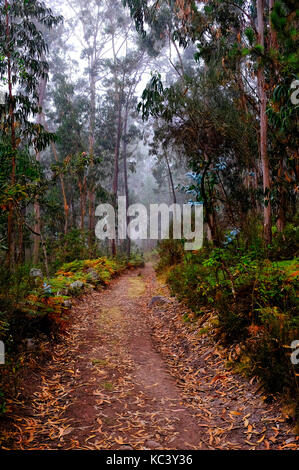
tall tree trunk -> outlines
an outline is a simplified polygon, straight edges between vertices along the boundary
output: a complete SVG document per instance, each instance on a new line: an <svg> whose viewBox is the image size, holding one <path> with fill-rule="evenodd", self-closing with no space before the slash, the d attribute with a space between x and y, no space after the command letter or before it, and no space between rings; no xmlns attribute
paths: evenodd
<svg viewBox="0 0 299 470"><path fill-rule="evenodd" d="M9 51L9 46L11 31L10 27L9 16L8 2L9 1L5 0L6 16L6 46L8 49L7 57L8 69L8 84L9 106L10 127L11 133L12 164L11 169L11 180L12 188L15 184L16 170L16 149L17 147L16 142L15 127L14 104L14 99L12 91L12 81L11 70L12 66L11 61L11 55ZM14 203L10 201L9 205L9 209L7 229L7 239L8 243L7 260L7 264L10 270L12 266L12 261L14 258L13 228L14 222Z"/></svg>
<svg viewBox="0 0 299 470"><path fill-rule="evenodd" d="M120 147L122 131L122 109L120 92L118 90L118 105L117 130L115 146L114 157L114 167L113 188L113 192L115 206L117 203L118 186L119 170L119 161ZM117 240L113 239L111 244L112 248L112 255L116 257L116 241Z"/></svg>
<svg viewBox="0 0 299 470"><path fill-rule="evenodd" d="M64 233L67 234L68 230L69 207L66 194L65 184L64 179L62 174L60 172L59 176L61 187L62 194L64 207L65 224L64 227ZM55 142L51 142L51 146L54 156L56 162L58 163L59 159L56 147L54 143Z"/></svg>
<svg viewBox="0 0 299 470"><path fill-rule="evenodd" d="M24 262L25 260L24 239L24 223L26 215L26 209L25 204L22 208L21 206L20 212L18 215L18 244L17 263L19 264Z"/></svg>
<svg viewBox="0 0 299 470"><path fill-rule="evenodd" d="M126 201L126 225L128 228L129 220L128 214L129 202L128 178L127 163L127 135L128 115L129 107L128 102L127 102L125 110L124 122L123 135L123 152L124 174L124 186ZM126 246L127 256L130 257L131 251L131 242L130 238L127 233L126 238Z"/></svg>
<svg viewBox="0 0 299 470"><path fill-rule="evenodd" d="M90 161L90 177L88 193L89 215L89 224L88 222L89 236L88 238L89 242L89 248L91 251L95 238L95 232L94 234L95 226L95 185L93 172L94 164L94 154L95 132L95 126L96 104L96 79L94 71L94 64L92 64L90 74L90 82L91 104L90 112L89 133L89 152L91 160Z"/></svg>
<svg viewBox="0 0 299 470"><path fill-rule="evenodd" d="M271 48L275 48L277 45L277 35L275 29L274 29L270 18L269 24L270 22L270 44ZM271 15L275 2L275 0L269 0L269 14Z"/></svg>
<svg viewBox="0 0 299 470"><path fill-rule="evenodd" d="M64 209L65 221L64 229L64 233L67 234L68 230L68 222L69 206L67 200L65 185L64 179L62 174L60 172L59 177L60 182L63 200ZM55 161L58 163L59 159L56 147L54 142L52 140L51 145L51 146ZM47 125L44 114L43 117L43 124L46 130L48 130Z"/></svg>
<svg viewBox="0 0 299 470"><path fill-rule="evenodd" d="M78 183L80 195L80 206L81 224L81 228L82 234L84 231L85 211L86 203L86 182L84 178L83 182L79 181Z"/></svg>
<svg viewBox="0 0 299 470"><path fill-rule="evenodd" d="M278 209L277 228L279 232L281 232L285 229L286 223L286 197L285 190L283 186L284 174L284 162L283 155L280 159L279 165L278 176L280 185L279 188L279 199L278 203L279 205Z"/></svg>
<svg viewBox="0 0 299 470"><path fill-rule="evenodd" d="M33 255L33 264L35 265L38 263L39 259L40 236L41 235L35 235L41 233L41 228L40 209L40 205L37 197L34 203L34 215L35 219L34 228L34 232L37 233L32 236L34 236Z"/></svg>
<svg viewBox="0 0 299 470"><path fill-rule="evenodd" d="M45 77L41 82L39 86L39 113L37 117L37 125L40 126L42 121L42 108L45 96L47 79ZM41 233L41 227L40 208L39 199L37 195L34 204L34 218L35 220L34 231L39 234ZM34 234L33 255L33 264L37 265L39 258L40 236ZM40 153L36 149L36 161L39 162L40 160Z"/></svg>
<svg viewBox="0 0 299 470"><path fill-rule="evenodd" d="M201 184L201 194L203 202L206 222L208 227L207 234L208 240L214 244L215 246L219 246L219 240L217 224L215 209L214 210L212 196L213 196L212 192L210 188L206 188L206 175L209 169L211 163L211 159L208 155L207 150L203 148L203 150L205 165L202 175Z"/></svg>
<svg viewBox="0 0 299 470"><path fill-rule="evenodd" d="M170 182L173 199L173 203L176 204L177 201L176 196L174 184L172 172L170 166L168 157L166 152L165 151L164 156L165 160L167 165Z"/></svg>
<svg viewBox="0 0 299 470"><path fill-rule="evenodd" d="M98 80L98 72L99 60L104 52L106 41L99 43L101 31L102 19L102 14L100 6L103 2L98 2L92 13L94 21L92 27L85 14L86 2L79 2L78 6L79 10L76 13L78 18L81 22L83 31L83 36L85 43L84 49L89 53L89 83L90 101L89 124L89 148L90 160L89 175L90 177L87 183L87 195L84 188L83 203L88 202L88 242L90 254L92 254L92 249L95 239L95 209L96 199L94 175L94 155L95 133L96 103L96 84ZM82 206L81 208L81 229L82 227Z"/></svg>
<svg viewBox="0 0 299 470"><path fill-rule="evenodd" d="M278 175L280 183L279 192L278 210L277 227L278 231L281 232L284 230L286 223L286 218L285 214L286 208L286 197L285 190L283 185L284 158L282 154L279 160L279 166ZM270 22L270 48L277 48L277 35L270 18L269 24ZM274 87L277 80L278 71L276 63L273 64L274 72L272 79L272 86ZM274 6L275 0L269 0L269 13L270 16Z"/></svg>
<svg viewBox="0 0 299 470"><path fill-rule="evenodd" d="M272 238L271 215L271 206L270 195L271 183L269 163L267 148L267 121L266 108L267 102L265 84L265 78L263 65L259 64L258 75L258 85L260 104L260 153L262 166L264 198L264 239L267 244L271 243ZM265 47L264 32L264 0L257 0L258 33L258 42L263 48Z"/></svg>

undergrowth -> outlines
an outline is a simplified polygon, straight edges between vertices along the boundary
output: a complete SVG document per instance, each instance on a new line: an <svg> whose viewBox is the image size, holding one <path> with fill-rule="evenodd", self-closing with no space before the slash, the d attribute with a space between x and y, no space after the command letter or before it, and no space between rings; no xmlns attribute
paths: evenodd
<svg viewBox="0 0 299 470"><path fill-rule="evenodd" d="M0 417L6 410L6 403L5 394L12 393L19 369L23 367L28 347L35 346L45 340L57 340L61 334L65 333L69 325L72 299L92 290L102 288L109 285L113 277L130 267L131 269L145 265L141 255L132 255L131 259L123 258L113 258L101 257L96 259L76 260L65 263L49 278L31 275L31 265L24 265L16 269L14 273L10 274L4 269L0 271L0 339L5 345L5 365L0 365Z"/></svg>
<svg viewBox="0 0 299 470"><path fill-rule="evenodd" d="M171 240L160 244L160 259L157 269L160 273L168 270L167 281L173 294L183 301L192 309L196 318L200 318L207 307L214 309L217 319L214 333L223 344L229 347L235 345L239 353L234 356L235 364L246 374L258 377L268 394L274 395L279 393L295 403L294 417L299 418L299 366L291 363L292 342L299 339L298 288L299 263L298 256L298 233L293 226L288 226L284 233L275 235L272 245L264 248L262 243L256 238L254 243L248 245L241 235L218 249L209 245L196 252L182 252L182 243Z"/></svg>

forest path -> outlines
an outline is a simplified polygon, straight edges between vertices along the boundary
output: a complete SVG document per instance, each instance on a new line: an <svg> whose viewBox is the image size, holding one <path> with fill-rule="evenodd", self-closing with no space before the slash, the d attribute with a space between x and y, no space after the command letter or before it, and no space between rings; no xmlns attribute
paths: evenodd
<svg viewBox="0 0 299 470"><path fill-rule="evenodd" d="M221 449L260 449L297 447L297 441L285 419L274 406L266 405L256 393L254 386L225 368L225 361L218 349L208 339L202 340L197 332L182 322L182 306L174 299L150 308L148 303L157 292L167 296L167 288L159 285L152 267L148 264L145 268L129 271L114 281L108 290L92 293L79 300L72 310L72 322L67 337L53 348L51 360L40 366L39 373L30 372L24 383L22 397L13 407L10 419L14 430L9 437L13 449Z"/></svg>

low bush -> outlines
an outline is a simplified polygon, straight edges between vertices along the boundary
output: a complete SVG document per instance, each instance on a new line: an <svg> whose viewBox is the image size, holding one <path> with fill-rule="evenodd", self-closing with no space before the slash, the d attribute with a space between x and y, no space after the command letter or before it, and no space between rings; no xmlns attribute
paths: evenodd
<svg viewBox="0 0 299 470"><path fill-rule="evenodd" d="M143 256L143 255L137 253L133 253L128 261L128 267L133 268L144 267L145 263Z"/></svg>
<svg viewBox="0 0 299 470"><path fill-rule="evenodd" d="M56 241L50 240L47 243L47 250L52 269L56 270L64 263L72 262L74 260L83 260L89 258L88 234L79 229L73 228L66 235L60 234Z"/></svg>
<svg viewBox="0 0 299 470"><path fill-rule="evenodd" d="M248 373L258 376L269 393L281 392L298 400L298 369L290 362L291 342L299 339L298 286L299 263L297 258L281 261L282 249L273 260L277 241L268 249L272 259L266 259L264 248L260 245L246 247L241 238L221 248L204 248L198 252L185 253L178 265L173 263L168 275L168 282L173 294L183 301L200 317L206 306L214 309L218 318L217 327L214 332L225 345L241 344L242 354L238 356L238 361ZM161 270L169 258L169 246L161 245L161 261L158 269ZM291 256L295 253L294 249L289 252ZM176 251L176 243L172 250Z"/></svg>

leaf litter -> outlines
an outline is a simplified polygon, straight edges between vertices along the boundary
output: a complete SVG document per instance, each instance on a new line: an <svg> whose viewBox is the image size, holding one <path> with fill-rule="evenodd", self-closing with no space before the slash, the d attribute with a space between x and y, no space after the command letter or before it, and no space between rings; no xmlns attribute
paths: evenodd
<svg viewBox="0 0 299 470"><path fill-rule="evenodd" d="M170 297L167 288L158 284L153 268L148 264L144 269L127 273L112 282L111 287L103 292L94 292L77 301L72 310L72 325L67 333L55 344L48 342L46 347L52 359L35 363L23 376L21 393L9 403L9 410L2 425L2 448L31 450L36 449L154 449L298 449L299 441L276 403L269 405L262 400L262 393L255 384L241 377L226 367L226 352L207 335L199 335L197 326L182 322L186 307ZM171 301L149 308L149 300L160 291Z"/></svg>

